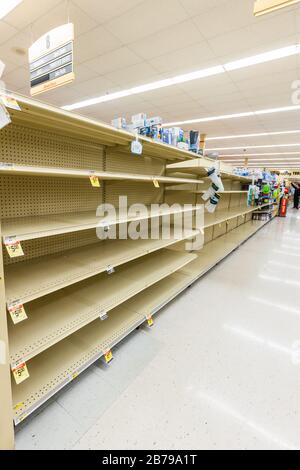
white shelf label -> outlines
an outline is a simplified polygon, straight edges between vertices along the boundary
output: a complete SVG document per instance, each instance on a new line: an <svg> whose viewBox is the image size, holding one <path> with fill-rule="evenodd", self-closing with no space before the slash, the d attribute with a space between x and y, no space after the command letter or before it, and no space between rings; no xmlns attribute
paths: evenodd
<svg viewBox="0 0 300 470"><path fill-rule="evenodd" d="M17 365L13 366L12 371L16 384L19 385L30 377L26 363L24 362L25 363L15 364Z"/></svg>
<svg viewBox="0 0 300 470"><path fill-rule="evenodd" d="M7 237L9 238L5 238L4 243L6 247L8 253L11 258L15 258L17 257L24 256L24 254L20 241L18 240L14 237Z"/></svg>
<svg viewBox="0 0 300 470"><path fill-rule="evenodd" d="M14 324L17 324L22 322L28 319L25 309L23 304L18 301L15 302L15 303L8 306L8 310L10 314L12 320Z"/></svg>

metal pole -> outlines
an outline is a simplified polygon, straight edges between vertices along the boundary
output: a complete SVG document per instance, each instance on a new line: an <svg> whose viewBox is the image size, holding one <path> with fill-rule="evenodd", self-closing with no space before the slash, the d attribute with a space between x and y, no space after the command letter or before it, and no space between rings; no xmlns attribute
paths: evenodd
<svg viewBox="0 0 300 470"><path fill-rule="evenodd" d="M5 297L4 275L3 256L2 248L0 251L0 450L14 450L14 432L13 421L12 398L11 375L10 368L8 341L8 334L7 315ZM1 221L0 224L0 237L2 240L1 231Z"/></svg>

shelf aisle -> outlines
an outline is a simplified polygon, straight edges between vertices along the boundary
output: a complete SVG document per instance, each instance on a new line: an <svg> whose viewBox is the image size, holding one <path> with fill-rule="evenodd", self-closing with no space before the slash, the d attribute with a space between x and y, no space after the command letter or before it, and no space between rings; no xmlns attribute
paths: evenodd
<svg viewBox="0 0 300 470"><path fill-rule="evenodd" d="M122 267L113 275L102 274L77 285L67 288L26 306L27 320L17 325L9 324L10 348L10 358L12 364L29 360L89 323L97 319L119 305L140 292L178 270L197 258L197 254L177 253L168 250L164 250L147 256Z"/></svg>
<svg viewBox="0 0 300 470"><path fill-rule="evenodd" d="M121 305L110 311L108 319L102 322L98 319L87 325L30 360L27 364L30 376L26 381L19 385L13 384L13 395L15 418L16 425L93 363L100 359L104 354L145 321L147 316L153 315L185 289L229 254L266 224L266 222L252 221L213 241L205 246L204 250L199 253L194 261L139 293Z"/></svg>

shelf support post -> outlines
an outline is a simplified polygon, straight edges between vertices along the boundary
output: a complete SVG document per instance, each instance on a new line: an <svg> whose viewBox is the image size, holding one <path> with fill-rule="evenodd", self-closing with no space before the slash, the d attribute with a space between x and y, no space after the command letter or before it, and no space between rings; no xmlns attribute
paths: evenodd
<svg viewBox="0 0 300 470"><path fill-rule="evenodd" d="M14 450L14 434L12 402L12 394L11 379L8 342L8 334L7 315L5 297L4 275L3 254L2 247L0 253L0 450ZM1 220L0 223L0 236L2 240L1 225Z"/></svg>

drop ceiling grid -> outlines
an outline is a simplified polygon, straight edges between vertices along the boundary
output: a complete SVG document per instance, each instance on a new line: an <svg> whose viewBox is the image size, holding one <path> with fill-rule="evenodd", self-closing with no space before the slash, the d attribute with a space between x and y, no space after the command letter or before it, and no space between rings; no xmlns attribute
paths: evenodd
<svg viewBox="0 0 300 470"><path fill-rule="evenodd" d="M157 71L158 76L164 77L210 65L214 65L298 42L300 30L300 11L297 5L283 12L260 18L252 17L253 0L238 2L231 0L216 1L176 0L176 5L168 0L164 0L155 13L155 21L150 21L151 12L145 15L146 1L135 0L124 2L117 0L103 4L99 15L99 2L95 0L72 0L70 4L70 15L76 26L78 43L77 53L78 79L73 85L44 95L43 99L59 105L76 101L78 97L86 96L90 87L95 95L100 90L110 91L150 80L149 69ZM106 107L86 108L83 113L110 121L116 108L120 115L129 110L128 115L144 110L159 114L168 120L207 116L234 110L242 110L270 107L273 92L275 104L284 103L289 97L287 86L291 76L299 77L299 57L224 74L220 79L220 85L217 90L211 87L214 77L193 83L195 91L186 91L180 86L171 87L178 95L183 93L184 99L176 108L171 97L160 104L156 96L168 95L169 89L147 93L130 108L125 100L109 103ZM23 4L0 22L0 27L6 40L0 45L0 55L8 64L6 79L8 86L14 88L20 84L16 69L22 74L22 82L26 80L27 58L16 55L11 51L11 47L28 47L30 43L29 24L33 23L33 34L37 37L64 18L65 1L47 0L31 9L34 0L24 0ZM221 122L192 126L211 134L219 134L223 128L237 132L247 126L235 120L225 125ZM262 86L268 71L280 71L282 66L289 76L285 82L274 73L273 84L267 84L268 89L274 91L268 95ZM228 81L229 76L236 96L228 106L221 101L229 86ZM253 127L268 129L268 117L253 118ZM92 40L95 35L104 38L105 51ZM216 106L204 102L206 97L214 97L220 91ZM136 20L137 24L133 31L126 31L129 19ZM182 43L177 43L174 31L185 32ZM145 47L150 44L155 45L155 41L159 41L163 47ZM162 9L168 9L169 15L157 14ZM110 62L107 68L100 68L104 61ZM28 93L28 87L23 86L18 89ZM146 68L143 76L143 63ZM122 75L127 76L122 82Z"/></svg>

